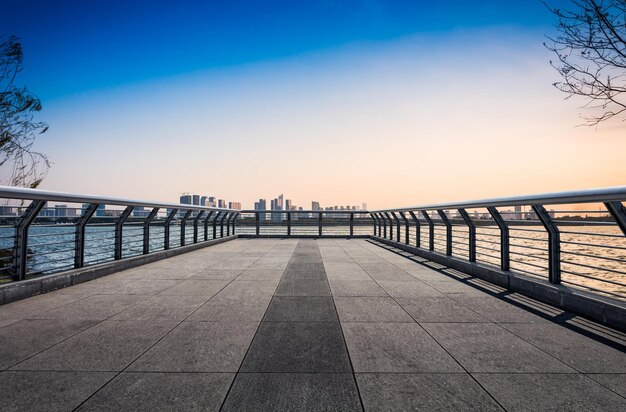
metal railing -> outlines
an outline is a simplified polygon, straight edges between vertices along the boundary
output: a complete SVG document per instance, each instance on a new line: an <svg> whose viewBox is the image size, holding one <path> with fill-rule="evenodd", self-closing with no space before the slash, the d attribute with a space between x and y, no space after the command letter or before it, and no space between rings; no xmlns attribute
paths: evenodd
<svg viewBox="0 0 626 412"><path fill-rule="evenodd" d="M240 237L369 237L372 230L372 222L368 211L344 210L337 210L317 211L309 210L275 211L242 210L238 220L238 233Z"/></svg>
<svg viewBox="0 0 626 412"><path fill-rule="evenodd" d="M234 235L245 237L372 237L410 246L440 256L547 280L554 284L563 284L622 299L626 298L626 187L622 187L439 204L370 211L347 210L267 211L223 209L172 203L153 202L7 187L0 187L0 198L5 200L0 208L0 281L16 280L118 260Z"/></svg>
<svg viewBox="0 0 626 412"><path fill-rule="evenodd" d="M21 280L31 277L113 261L227 237L235 234L239 210L215 208L182 204L143 201L0 186L0 199L4 200L0 210L0 281Z"/></svg>
<svg viewBox="0 0 626 412"><path fill-rule="evenodd" d="M438 204L371 211L371 217L374 223L374 238L380 238L407 245L443 256L456 258L486 266L497 265L501 271L509 271L548 280L552 284L563 284L622 299L626 298L626 209L623 204L626 199L626 187L610 188Z"/></svg>

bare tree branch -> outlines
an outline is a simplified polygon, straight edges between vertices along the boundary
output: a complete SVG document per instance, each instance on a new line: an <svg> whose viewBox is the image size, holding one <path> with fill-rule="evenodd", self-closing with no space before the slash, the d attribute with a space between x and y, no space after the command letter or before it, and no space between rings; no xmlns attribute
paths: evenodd
<svg viewBox="0 0 626 412"><path fill-rule="evenodd" d="M18 37L11 36L6 39L0 39L0 94L0 167L10 168L8 181L2 182L15 186L37 187L45 176L50 166L47 156L32 149L36 136L46 132L49 128L45 123L34 121L34 114L41 110L42 106L38 97L31 93L25 88L17 88L14 83L17 75L22 69L23 52Z"/></svg>

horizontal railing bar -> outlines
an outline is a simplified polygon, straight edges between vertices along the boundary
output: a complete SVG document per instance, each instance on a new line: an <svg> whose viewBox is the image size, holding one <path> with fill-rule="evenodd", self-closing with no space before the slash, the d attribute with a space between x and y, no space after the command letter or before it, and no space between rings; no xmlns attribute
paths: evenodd
<svg viewBox="0 0 626 412"><path fill-rule="evenodd" d="M626 272L621 271L613 269L601 267L593 266L575 262L566 260L561 260L562 265L563 264L568 264L595 270L602 271L619 274L622 275L626 275Z"/></svg>
<svg viewBox="0 0 626 412"><path fill-rule="evenodd" d="M626 199L626 186L604 188L537 194L533 195L493 198L476 200L461 202L455 202L397 208L370 211L375 213L386 212L396 212L410 210L419 211L423 211L442 209L457 209L461 208L468 209L492 207L515 206L523 206L537 204L546 205L565 204L592 203L612 201L620 201Z"/></svg>
<svg viewBox="0 0 626 412"><path fill-rule="evenodd" d="M45 190L0 186L0 197L16 199L65 202L74 203L83 203L113 205L122 206L147 207L155 208L154 207L184 210L198 210L240 212L236 209L220 208L173 203L150 201L143 201L131 199L114 197L106 197Z"/></svg>
<svg viewBox="0 0 626 412"><path fill-rule="evenodd" d="M561 253L570 255L581 256L595 259L599 259L613 261L626 264L626 260L622 259L604 256L587 254L580 252L576 252L566 251L562 250Z"/></svg>

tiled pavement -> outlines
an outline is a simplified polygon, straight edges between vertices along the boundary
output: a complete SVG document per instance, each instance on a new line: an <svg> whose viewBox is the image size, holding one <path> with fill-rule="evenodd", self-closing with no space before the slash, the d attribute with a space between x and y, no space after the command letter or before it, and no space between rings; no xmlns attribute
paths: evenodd
<svg viewBox="0 0 626 412"><path fill-rule="evenodd" d="M75 286L0 307L0 410L256 410L626 410L626 336L497 287L427 262L421 264L364 240L285 240L255 239L228 242Z"/></svg>

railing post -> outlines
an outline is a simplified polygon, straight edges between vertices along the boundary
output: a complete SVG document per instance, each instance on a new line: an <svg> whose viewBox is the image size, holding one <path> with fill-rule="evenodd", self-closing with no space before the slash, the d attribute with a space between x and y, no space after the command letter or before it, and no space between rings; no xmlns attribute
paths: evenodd
<svg viewBox="0 0 626 412"><path fill-rule="evenodd" d="M224 221L230 214L229 212L225 212L225 213L221 220L220 221L220 238L223 238L224 236Z"/></svg>
<svg viewBox="0 0 626 412"><path fill-rule="evenodd" d="M468 256L470 262L476 262L476 227L471 218L465 209L458 209L458 211L468 227Z"/></svg>
<svg viewBox="0 0 626 412"><path fill-rule="evenodd" d="M399 212L399 214L403 220L405 225L405 244L409 245L410 241L409 221L408 220L404 212Z"/></svg>
<svg viewBox="0 0 626 412"><path fill-rule="evenodd" d="M319 212L318 219L318 235L321 236L322 236L323 231L322 226L322 212Z"/></svg>
<svg viewBox="0 0 626 412"><path fill-rule="evenodd" d="M434 224L432 220L426 211L422 210L424 211L421 211L422 215L425 219L426 220L429 227L429 250L434 251Z"/></svg>
<svg viewBox="0 0 626 412"><path fill-rule="evenodd" d="M387 212L384 213L384 214L389 221L389 240L393 240L393 222L391 217L389 213Z"/></svg>
<svg viewBox="0 0 626 412"><path fill-rule="evenodd" d="M286 211L287 229L287 236L291 236L291 213L288 211Z"/></svg>
<svg viewBox="0 0 626 412"><path fill-rule="evenodd" d="M498 211L496 207L487 207L488 211L500 229L501 235L501 268L504 272L510 270L510 256L509 231L508 224L504 220Z"/></svg>
<svg viewBox="0 0 626 412"><path fill-rule="evenodd" d="M216 214L214 219L213 220L212 225L213 237L211 238L216 239L217 237L217 219L221 217L222 213L223 212L219 211Z"/></svg>
<svg viewBox="0 0 626 412"><path fill-rule="evenodd" d="M28 231L29 227L43 207L46 202L42 201L32 201L20 218L16 226L15 237L14 265L15 269L14 280L23 280L26 278L27 268L28 242Z"/></svg>
<svg viewBox="0 0 626 412"><path fill-rule="evenodd" d="M396 240L399 244L400 241L401 235L400 225L401 227L400 221L395 213L396 212L391 212L391 214L396 223Z"/></svg>
<svg viewBox="0 0 626 412"><path fill-rule="evenodd" d="M75 245L74 268L80 268L84 266L85 228L88 222L98 208L99 204L89 204L87 208L84 211L81 217L76 226L75 235Z"/></svg>
<svg viewBox="0 0 626 412"><path fill-rule="evenodd" d="M197 214L195 219L194 220L194 237L193 241L195 243L193 244L198 243L198 226L200 218L204 215L205 211L204 210L200 210Z"/></svg>
<svg viewBox="0 0 626 412"><path fill-rule="evenodd" d="M178 209L172 209L166 219L164 223L164 250L168 250L170 246L170 225L172 221L175 217L178 212Z"/></svg>
<svg viewBox="0 0 626 412"><path fill-rule="evenodd" d="M451 257L452 253L452 227L451 223L446 214L444 210L439 209L437 211L442 221L446 227L446 255Z"/></svg>
<svg viewBox="0 0 626 412"><path fill-rule="evenodd" d="M621 202L614 201L616 202L606 202L603 203L626 237L626 209Z"/></svg>
<svg viewBox="0 0 626 412"><path fill-rule="evenodd" d="M208 239L208 226L210 219L215 213L214 211L209 211L206 218L205 217L204 226L204 241L207 241Z"/></svg>
<svg viewBox="0 0 626 412"><path fill-rule="evenodd" d="M157 208L153 208L149 214L144 222L143 227L143 254L149 254L150 230L150 225L156 216L159 210L158 206Z"/></svg>
<svg viewBox="0 0 626 412"><path fill-rule="evenodd" d="M229 212L228 217L226 220L226 235L229 236L230 236L231 232L231 227L230 223L234 216L234 213L230 213Z"/></svg>
<svg viewBox="0 0 626 412"><path fill-rule="evenodd" d="M187 210L181 221L181 235L180 246L185 246L186 240L186 222L192 212L192 210Z"/></svg>
<svg viewBox="0 0 626 412"><path fill-rule="evenodd" d="M416 231L416 247L419 248L421 243L421 233L419 220L413 211L409 211L410 216L411 216L415 223Z"/></svg>
<svg viewBox="0 0 626 412"><path fill-rule="evenodd" d="M235 235L236 229L236 224L238 217L240 214L238 211L234 216L232 220L232 235Z"/></svg>
<svg viewBox="0 0 626 412"><path fill-rule="evenodd" d="M128 218L132 212L134 208L133 206L128 206L122 213L115 223L115 232L114 255L114 259L118 260L122 259L122 255L123 229L123 224Z"/></svg>
<svg viewBox="0 0 626 412"><path fill-rule="evenodd" d="M550 215L542 205L530 205L536 214L548 233L549 273L549 282L555 284L561 283L560 250L560 233L558 228L554 223Z"/></svg>
<svg viewBox="0 0 626 412"><path fill-rule="evenodd" d="M373 233L376 238L377 235L377 220L374 214L372 213L370 213L370 218L372 219L373 223Z"/></svg>
<svg viewBox="0 0 626 412"><path fill-rule="evenodd" d="M386 239L387 237L387 222L383 213L379 213L379 215L383 223L383 238Z"/></svg>
<svg viewBox="0 0 626 412"><path fill-rule="evenodd" d="M350 237L352 237L354 233L354 213L350 213Z"/></svg>
<svg viewBox="0 0 626 412"><path fill-rule="evenodd" d="M259 236L260 234L260 214L259 212L255 212L255 220L256 232L256 236Z"/></svg>

